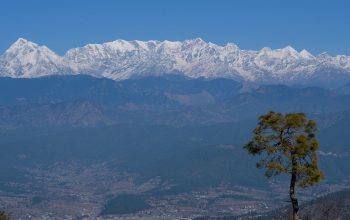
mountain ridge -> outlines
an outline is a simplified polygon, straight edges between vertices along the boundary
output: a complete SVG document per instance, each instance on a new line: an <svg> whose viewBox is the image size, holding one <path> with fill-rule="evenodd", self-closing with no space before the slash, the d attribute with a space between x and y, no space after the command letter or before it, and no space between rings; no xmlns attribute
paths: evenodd
<svg viewBox="0 0 350 220"><path fill-rule="evenodd" d="M84 74L116 80L122 80L136 77L153 76L162 76L170 74L181 74L191 78L226 78L261 83L304 84L319 84L329 86L343 84L350 81L350 56L341 55L333 56L323 53L315 56L304 49L299 52L290 46L279 49L273 49L265 47L257 51L240 49L235 43L228 43L224 47L210 42L206 42L199 38L181 41L158 41L154 40L146 41L133 40L135 41L117 40L100 44L88 44L82 47L70 49L61 57L47 47L37 44L20 37L15 43L0 56L0 76L16 78L32 78L52 75L71 74Z"/></svg>

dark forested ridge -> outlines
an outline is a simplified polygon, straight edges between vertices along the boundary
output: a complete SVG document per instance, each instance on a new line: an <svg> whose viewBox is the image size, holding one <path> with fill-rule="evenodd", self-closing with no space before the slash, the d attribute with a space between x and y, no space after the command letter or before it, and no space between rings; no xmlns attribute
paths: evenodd
<svg viewBox="0 0 350 220"><path fill-rule="evenodd" d="M311 114L332 113L337 113L350 110L350 93L347 85L331 90L315 87L304 87L300 88L281 85L268 85L258 86L226 79L187 79L179 76L159 77L154 77L116 81L85 76L57 76L32 79L22 79L0 78L0 93L5 95L0 98L0 128L9 129L24 127L62 126L85 127L91 127L127 123L167 124L177 126L229 122L233 122L248 118L253 118L271 109L284 112L301 111Z"/></svg>

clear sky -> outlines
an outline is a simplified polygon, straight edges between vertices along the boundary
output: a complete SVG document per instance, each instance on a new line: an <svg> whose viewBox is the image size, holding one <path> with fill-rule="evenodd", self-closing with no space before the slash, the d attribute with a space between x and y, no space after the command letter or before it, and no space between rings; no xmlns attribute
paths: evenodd
<svg viewBox="0 0 350 220"><path fill-rule="evenodd" d="M0 53L4 52L17 38L22 37L40 44L44 44L59 54L64 54L67 49L84 45L88 43L100 43L117 39L137 40L181 40L199 37L207 41L222 45L228 42L235 42L240 48L258 50L265 46L276 48L284 47L290 45L299 50L305 48L314 54L320 53L325 51L331 54L343 54L350 55L350 0L200 0L94 0L21 0L0 0Z"/></svg>

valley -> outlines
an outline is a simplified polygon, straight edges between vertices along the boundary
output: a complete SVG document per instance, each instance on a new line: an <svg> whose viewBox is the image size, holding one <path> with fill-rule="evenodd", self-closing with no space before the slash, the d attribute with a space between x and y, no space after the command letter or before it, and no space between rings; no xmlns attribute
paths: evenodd
<svg viewBox="0 0 350 220"><path fill-rule="evenodd" d="M190 219L202 216L229 216L268 212L284 205L287 201L285 184L287 180L283 177L268 181L255 166L255 158L249 157L242 147L250 135L250 131L256 122L256 117L272 108L281 111L305 111L309 116L317 121L320 129L318 135L321 145L319 154L321 167L328 178L317 187L298 193L303 202L330 192L341 190L348 186L350 171L348 164L350 153L346 138L349 134L350 114L347 84L335 90L315 87L291 87L282 85L244 86L238 82L226 79L209 80L203 79L190 80L176 76L168 78L156 77L128 80L118 82L106 79L99 79L87 76L62 76L35 79L0 79L0 91L9 95L0 100L0 139L2 176L0 180L0 197L3 208L12 212L16 218L29 219L110 219L147 218Z"/></svg>

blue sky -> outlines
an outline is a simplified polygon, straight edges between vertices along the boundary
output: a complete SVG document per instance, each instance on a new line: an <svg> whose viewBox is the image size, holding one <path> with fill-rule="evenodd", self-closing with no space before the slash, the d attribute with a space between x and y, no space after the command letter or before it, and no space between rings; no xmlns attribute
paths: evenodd
<svg viewBox="0 0 350 220"><path fill-rule="evenodd" d="M119 0L31 0L1 0L0 5L0 53L7 49L19 36L47 46L59 54L64 54L67 49L84 45L88 43L100 43L117 39L137 40L148 40L152 39L161 40L181 40L200 37L207 41L223 45L229 42L235 42L240 48L258 50L265 46L273 48L278 48L290 45L298 50L305 48L315 54L326 51L332 54L350 54L350 1L342 0L317 1L307 0L184 0Z"/></svg>

